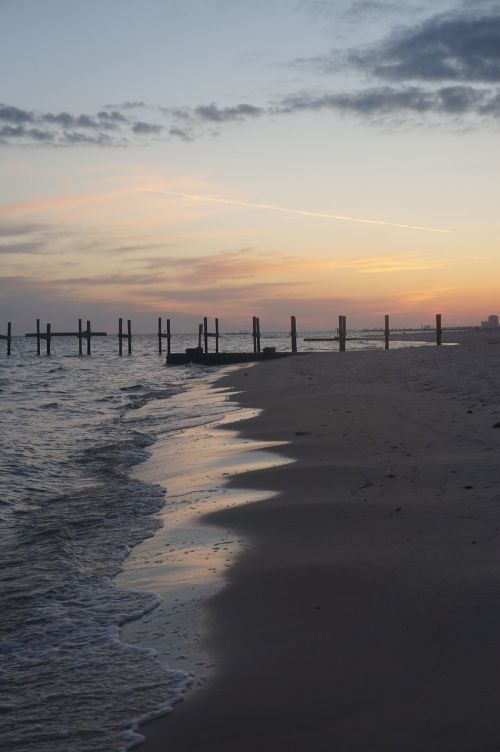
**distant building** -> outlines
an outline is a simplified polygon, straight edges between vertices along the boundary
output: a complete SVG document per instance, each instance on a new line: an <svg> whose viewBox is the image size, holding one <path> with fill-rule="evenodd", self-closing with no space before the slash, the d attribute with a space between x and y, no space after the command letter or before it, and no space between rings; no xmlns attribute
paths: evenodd
<svg viewBox="0 0 500 752"><path fill-rule="evenodd" d="M481 328L484 329L489 329L498 328L499 326L499 319L498 315L490 315L486 321L482 321L481 324Z"/></svg>

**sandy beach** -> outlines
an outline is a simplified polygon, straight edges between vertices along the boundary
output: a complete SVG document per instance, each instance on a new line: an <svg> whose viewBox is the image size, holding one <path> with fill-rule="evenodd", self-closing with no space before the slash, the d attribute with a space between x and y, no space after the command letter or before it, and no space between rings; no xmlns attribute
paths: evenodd
<svg viewBox="0 0 500 752"><path fill-rule="evenodd" d="M262 493L262 498L211 513L204 522L246 541L225 573L225 587L206 602L202 644L217 668L202 688L188 695L172 714L144 726L144 752L291 750L382 752L468 752L500 749L500 550L500 468L497 457L500 446L500 337L484 332L461 337L462 345L384 351L310 354L239 370L221 382L245 408L260 408L262 413L235 426L243 440L281 442L277 450L293 463L231 475L228 488Z"/></svg>

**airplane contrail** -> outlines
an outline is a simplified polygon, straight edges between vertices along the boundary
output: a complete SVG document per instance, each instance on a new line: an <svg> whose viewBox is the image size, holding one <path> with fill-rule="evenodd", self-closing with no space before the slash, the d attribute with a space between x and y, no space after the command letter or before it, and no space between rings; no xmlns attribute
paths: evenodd
<svg viewBox="0 0 500 752"><path fill-rule="evenodd" d="M430 227L389 222L389 221L369 219L357 217L340 215L330 213L316 212L290 208L269 204L248 202L185 192L167 191L159 191L164 195L192 200L196 201L265 210L310 217L383 226L429 232L442 233L446 234L451 232L450 230Z"/></svg>

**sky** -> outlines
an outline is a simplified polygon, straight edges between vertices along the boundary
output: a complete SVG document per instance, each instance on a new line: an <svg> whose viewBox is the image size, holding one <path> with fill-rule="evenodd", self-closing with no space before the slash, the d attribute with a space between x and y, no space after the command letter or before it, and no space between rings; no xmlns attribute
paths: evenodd
<svg viewBox="0 0 500 752"><path fill-rule="evenodd" d="M453 0L165 0L0 0L0 332L12 320L15 334L31 330L35 317L67 329L79 316L97 328L115 329L118 315L132 319L135 331L155 331L157 316L171 317L173 331L194 331L201 316L219 316L222 331L250 328L252 315L260 315L262 330L288 329L290 315L296 315L299 330L335 328L339 313L347 316L349 327L382 326L385 313L395 327L428 325L440 311L445 325L474 324L500 311L500 2Z"/></svg>

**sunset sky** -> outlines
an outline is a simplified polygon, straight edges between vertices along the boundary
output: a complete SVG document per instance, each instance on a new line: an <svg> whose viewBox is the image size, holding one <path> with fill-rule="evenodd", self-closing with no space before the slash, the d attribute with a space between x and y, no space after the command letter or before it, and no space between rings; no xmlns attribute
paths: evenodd
<svg viewBox="0 0 500 752"><path fill-rule="evenodd" d="M203 314L221 317L224 329L249 326L252 314L260 314L262 329L287 328L290 314L297 315L299 329L332 328L339 313L347 314L349 326L380 325L388 312L395 327L431 323L436 312L443 312L445 324L475 323L500 310L500 3L477 0L408 0L403 3L371 0L57 0L0 0L0 331L10 319L17 333L27 331L36 316L64 327L79 317L111 328L119 315L133 319L135 331L154 331L156 316L172 316L174 329L189 331Z"/></svg>

